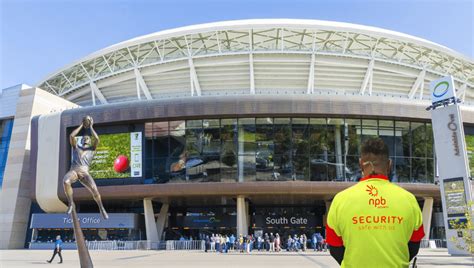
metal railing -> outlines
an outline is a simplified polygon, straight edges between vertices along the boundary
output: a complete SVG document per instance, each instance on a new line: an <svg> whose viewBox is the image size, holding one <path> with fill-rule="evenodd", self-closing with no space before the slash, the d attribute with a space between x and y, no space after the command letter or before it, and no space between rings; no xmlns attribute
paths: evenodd
<svg viewBox="0 0 474 268"><path fill-rule="evenodd" d="M156 242L152 242L147 240L143 240L141 241L87 241L87 246L89 250L102 250L106 251L115 250L200 250L205 251L205 241L201 240L186 241L172 240Z"/></svg>
<svg viewBox="0 0 474 268"><path fill-rule="evenodd" d="M442 239L434 239L426 240L428 239L423 239L420 244L420 248L447 248L447 244L446 240Z"/></svg>
<svg viewBox="0 0 474 268"><path fill-rule="evenodd" d="M166 241L166 250L199 250L204 251L205 249L205 241L203 240L182 241L173 240L170 240Z"/></svg>
<svg viewBox="0 0 474 268"><path fill-rule="evenodd" d="M105 250L103 251L112 250L146 250L159 249L159 242L153 242L145 240L139 241L87 241L86 244L89 250Z"/></svg>

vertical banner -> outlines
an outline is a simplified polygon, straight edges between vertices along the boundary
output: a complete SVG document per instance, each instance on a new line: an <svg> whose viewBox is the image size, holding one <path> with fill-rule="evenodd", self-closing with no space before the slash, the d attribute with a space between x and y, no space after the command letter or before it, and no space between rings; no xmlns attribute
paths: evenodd
<svg viewBox="0 0 474 268"><path fill-rule="evenodd" d="M463 244L462 234L457 232L450 223L453 220L466 221L465 213L468 207L468 201L472 200L471 189L471 183L469 177L469 171L463 125L459 106L456 98L453 78L450 76L431 82L430 89L433 104L431 113L432 117L432 122L439 176L443 210L444 223L449 254L456 255L470 254L455 245ZM451 241L454 237L455 242Z"/></svg>
<svg viewBox="0 0 474 268"><path fill-rule="evenodd" d="M131 167L131 177L141 177L142 175L142 133L140 132L131 132L130 135L130 143Z"/></svg>

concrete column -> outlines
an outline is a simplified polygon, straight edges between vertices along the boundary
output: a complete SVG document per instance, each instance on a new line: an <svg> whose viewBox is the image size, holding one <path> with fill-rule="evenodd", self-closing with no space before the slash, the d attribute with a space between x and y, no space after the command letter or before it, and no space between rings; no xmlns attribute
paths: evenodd
<svg viewBox="0 0 474 268"><path fill-rule="evenodd" d="M158 242L159 240L157 229L157 226L155 222L153 207L152 200L147 198L143 200L144 204L145 225L146 229L146 234L147 240L151 241L152 242Z"/></svg>
<svg viewBox="0 0 474 268"><path fill-rule="evenodd" d="M425 235L424 239L425 239L429 240L431 225L432 216L433 204L433 198L431 197L425 197L424 199L424 203L422 213L423 223Z"/></svg>
<svg viewBox="0 0 474 268"><path fill-rule="evenodd" d="M244 235L248 235L249 218L248 211L248 207L246 203L245 198L244 196L238 196L237 199L237 234L237 238L240 234Z"/></svg>
<svg viewBox="0 0 474 268"><path fill-rule="evenodd" d="M341 125L335 125L335 136L336 164L337 162L336 171L337 179L341 179L343 177L344 171L343 173L344 168L342 158L342 152L341 131Z"/></svg>
<svg viewBox="0 0 474 268"><path fill-rule="evenodd" d="M162 204L162 206L158 217L156 222L157 232L158 241L161 241L162 239L162 235L168 219L169 204Z"/></svg>

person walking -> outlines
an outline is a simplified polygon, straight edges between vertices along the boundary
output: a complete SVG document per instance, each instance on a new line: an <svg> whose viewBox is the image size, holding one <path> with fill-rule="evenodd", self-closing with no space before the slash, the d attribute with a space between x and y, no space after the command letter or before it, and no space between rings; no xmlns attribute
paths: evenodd
<svg viewBox="0 0 474 268"><path fill-rule="evenodd" d="M317 234L315 233L313 233L311 242L312 244L313 250L316 251L317 249Z"/></svg>
<svg viewBox="0 0 474 268"><path fill-rule="evenodd" d="M205 238L205 252L209 252L207 251L210 250L210 239L208 235L206 235Z"/></svg>
<svg viewBox="0 0 474 268"><path fill-rule="evenodd" d="M316 235L317 243L317 249L318 251L322 251L322 246L323 238L321 234L321 233L318 232Z"/></svg>
<svg viewBox="0 0 474 268"><path fill-rule="evenodd" d="M215 234L212 234L210 240L210 249L211 253L213 251L215 251L215 246L216 238Z"/></svg>
<svg viewBox="0 0 474 268"><path fill-rule="evenodd" d="M239 240L238 240L240 252L243 253L244 249L244 239L242 234L239 235Z"/></svg>
<svg viewBox="0 0 474 268"><path fill-rule="evenodd" d="M236 240L236 236L235 238L234 234L230 234L232 235L229 237L230 247L230 248L233 252L235 244Z"/></svg>
<svg viewBox="0 0 474 268"><path fill-rule="evenodd" d="M275 237L272 232L269 237L269 248L271 252L275 251Z"/></svg>
<svg viewBox="0 0 474 268"><path fill-rule="evenodd" d="M275 238L275 249L278 253L281 249L281 242L280 237L278 233L276 233Z"/></svg>
<svg viewBox="0 0 474 268"><path fill-rule="evenodd" d="M229 236L225 235L225 239L226 247L225 253L229 253L227 252L229 251L231 247L230 238Z"/></svg>
<svg viewBox="0 0 474 268"><path fill-rule="evenodd" d="M54 250L53 254L50 260L47 260L48 263L51 263L57 254L59 256L60 260L58 263L60 264L64 262L63 261L62 254L61 255L63 241L61 240L61 236L59 235L57 235L56 238Z"/></svg>
<svg viewBox="0 0 474 268"><path fill-rule="evenodd" d="M358 183L337 194L332 201L327 217L326 240L330 247L330 253L337 262L343 267L408 267L411 260L417 255L421 240L424 236L422 217L420 207L414 195L397 185L390 182L388 175L391 173L392 163L389 157L389 148L381 138L372 138L365 141L361 148L361 155L359 161L359 165L364 177L360 179Z"/></svg>
<svg viewBox="0 0 474 268"><path fill-rule="evenodd" d="M291 235L289 235L287 241L287 251L291 251L292 249L292 245L293 243Z"/></svg>
<svg viewBox="0 0 474 268"><path fill-rule="evenodd" d="M302 241L303 251L306 251L307 249L307 238L306 234L303 234L301 239Z"/></svg>
<svg viewBox="0 0 474 268"><path fill-rule="evenodd" d="M265 233L264 240L264 242L265 250L268 251L270 250L270 239L268 233Z"/></svg>
<svg viewBox="0 0 474 268"><path fill-rule="evenodd" d="M221 235L219 234L217 234L215 240L215 248L216 252L220 252L221 250Z"/></svg>

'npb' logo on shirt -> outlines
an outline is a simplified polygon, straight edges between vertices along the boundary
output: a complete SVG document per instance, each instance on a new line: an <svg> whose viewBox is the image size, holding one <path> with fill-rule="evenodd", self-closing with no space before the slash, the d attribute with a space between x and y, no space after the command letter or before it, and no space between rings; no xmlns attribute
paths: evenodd
<svg viewBox="0 0 474 268"><path fill-rule="evenodd" d="M366 190L368 193L372 198L369 198L368 204L371 205L372 205L377 208L387 208L387 201L381 196L379 196L379 194L378 190L375 186L371 185L366 185L367 189Z"/></svg>

